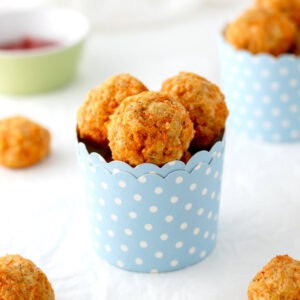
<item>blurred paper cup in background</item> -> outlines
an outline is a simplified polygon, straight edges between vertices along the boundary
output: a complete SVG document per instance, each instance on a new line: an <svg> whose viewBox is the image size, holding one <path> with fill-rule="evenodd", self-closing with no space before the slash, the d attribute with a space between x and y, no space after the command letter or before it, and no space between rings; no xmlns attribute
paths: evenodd
<svg viewBox="0 0 300 300"><path fill-rule="evenodd" d="M89 25L87 20L84 16L77 12L69 9L56 7L42 7L30 9L5 12L0 13L0 46L10 44L28 37L28 39L47 40L55 43L47 47L43 47L32 49L0 50L0 92L11 94L28 94L44 92L57 88L66 84L74 77L84 42L87 36L89 29Z"/></svg>
<svg viewBox="0 0 300 300"><path fill-rule="evenodd" d="M293 54L284 54L277 57L267 54L253 54L244 50L237 50L221 37L220 42L221 76L222 89L225 94L230 111L228 126L233 128L237 131L246 135L251 139L275 143L285 143L300 142L300 80L299 76L300 64L300 57Z"/></svg>

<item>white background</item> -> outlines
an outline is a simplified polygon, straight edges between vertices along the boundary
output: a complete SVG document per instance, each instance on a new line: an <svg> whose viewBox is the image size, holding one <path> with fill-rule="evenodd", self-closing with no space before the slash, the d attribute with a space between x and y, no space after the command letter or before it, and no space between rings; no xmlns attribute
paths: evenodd
<svg viewBox="0 0 300 300"><path fill-rule="evenodd" d="M300 164L300 145L270 145L256 144L246 140L232 132L228 131L218 242L215 251L202 263L179 272L157 275L147 275L124 272L109 266L95 258L91 250L84 207L85 199L76 165L75 113L87 90L103 81L107 76L121 72L129 72L141 79L150 89L158 89L163 80L181 70L192 70L218 83L219 66L216 47L218 34L226 22L243 9L240 0L230 6L227 1L208 1L206 5L183 15L169 16L163 21L128 26L121 29L109 22L104 26L97 24L93 33L87 43L77 78L67 87L48 94L25 97L0 96L0 117L20 113L40 122L50 129L52 134L52 155L41 164L25 170L15 171L0 168L0 254L19 253L31 259L46 272L55 289L58 300L128 299L171 300L183 299L224 300L247 299L246 292L248 284L257 271L275 255L287 253L300 259L299 222L300 205L299 192Z"/></svg>

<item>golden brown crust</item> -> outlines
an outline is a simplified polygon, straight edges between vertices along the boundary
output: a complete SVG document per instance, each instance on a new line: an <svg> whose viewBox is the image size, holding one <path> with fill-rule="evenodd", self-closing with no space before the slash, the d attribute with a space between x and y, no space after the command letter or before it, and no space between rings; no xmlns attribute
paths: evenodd
<svg viewBox="0 0 300 300"><path fill-rule="evenodd" d="M0 120L0 165L12 168L21 168L30 166L44 159L50 153L50 135L49 131L38 124L29 120L29 119L19 116L15 116Z"/></svg>
<svg viewBox="0 0 300 300"><path fill-rule="evenodd" d="M286 255L278 256L272 259L254 278L250 284L248 290L248 300L300 300L300 262L293 259Z"/></svg>
<svg viewBox="0 0 300 300"><path fill-rule="evenodd" d="M213 145L215 141L219 139L222 135L225 127L226 120L228 116L228 110L224 98L224 96L218 87L204 78L193 73L184 72L180 72L179 75L169 78L163 83L161 91L175 99L183 104L189 113L194 125L195 132L195 136L192 142L192 146L197 148L204 149L208 148Z"/></svg>
<svg viewBox="0 0 300 300"><path fill-rule="evenodd" d="M225 32L225 37L227 41L238 49L248 50L254 54L261 53L268 53L276 56L288 52L295 42L296 34L296 25L287 17L283 14L275 11L270 11L260 8L253 8L248 10L236 20L229 24Z"/></svg>
<svg viewBox="0 0 300 300"><path fill-rule="evenodd" d="M51 285L46 276L42 271L42 270L35 266L33 262L18 255L8 255L0 258L0 300L55 300L54 292Z"/></svg>
<svg viewBox="0 0 300 300"><path fill-rule="evenodd" d="M179 103L159 93L153 92L144 92L140 94L126 98L116 110L112 116L108 126L108 137L113 159L124 161L133 166L146 162L161 165L174 160L179 160L188 148L194 135L193 125L185 108Z"/></svg>
<svg viewBox="0 0 300 300"><path fill-rule="evenodd" d="M106 123L109 119L109 117L123 100L128 96L135 95L147 90L144 84L129 74L119 74L109 78L98 87L89 91L84 102L79 109L77 113L77 126L79 137L98 145L103 146L107 146L107 132Z"/></svg>
<svg viewBox="0 0 300 300"><path fill-rule="evenodd" d="M284 13L296 23L300 26L300 0L256 0L256 4L260 7L262 7L268 10L280 12Z"/></svg>

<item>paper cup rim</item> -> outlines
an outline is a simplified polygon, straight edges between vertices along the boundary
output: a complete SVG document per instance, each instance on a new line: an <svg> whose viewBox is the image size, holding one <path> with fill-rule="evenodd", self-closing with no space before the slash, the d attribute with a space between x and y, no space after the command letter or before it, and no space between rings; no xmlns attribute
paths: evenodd
<svg viewBox="0 0 300 300"><path fill-rule="evenodd" d="M115 160L108 162L105 159L101 154L94 152L89 153L86 146L84 142L80 141L77 146L78 148L78 152L81 153L89 159L91 166L96 167L100 165L104 168L109 172L114 174L115 173L123 172L128 173L132 175L137 178L144 175L157 175L161 177L166 178L170 174L177 171L184 171L191 174L193 171L197 170L200 165L205 165L209 166L220 151L224 147L225 143L225 131L222 139L218 141L212 146L210 150L201 150L197 152L191 157L187 163L182 162L184 161L176 160L172 161L160 166L150 163L143 163L138 165L134 167L123 161Z"/></svg>

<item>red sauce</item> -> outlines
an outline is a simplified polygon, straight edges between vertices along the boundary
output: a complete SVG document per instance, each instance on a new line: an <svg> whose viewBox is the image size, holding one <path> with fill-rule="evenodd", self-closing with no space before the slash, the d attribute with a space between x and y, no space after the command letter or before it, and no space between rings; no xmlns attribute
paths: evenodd
<svg viewBox="0 0 300 300"><path fill-rule="evenodd" d="M25 36L17 40L11 42L0 44L0 50L29 50L56 46L60 43L56 41L43 39L39 38L35 38L30 36Z"/></svg>

